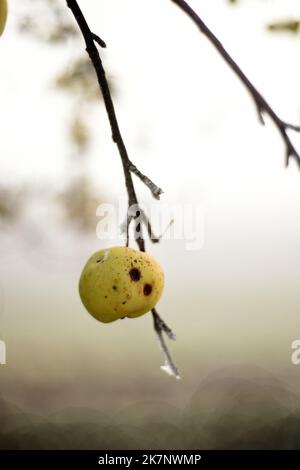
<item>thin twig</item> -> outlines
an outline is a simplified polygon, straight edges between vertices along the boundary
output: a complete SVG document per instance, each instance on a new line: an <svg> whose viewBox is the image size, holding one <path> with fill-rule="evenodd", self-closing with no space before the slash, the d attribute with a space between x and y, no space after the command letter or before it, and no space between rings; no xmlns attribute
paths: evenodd
<svg viewBox="0 0 300 470"><path fill-rule="evenodd" d="M288 165L290 157L294 157L300 169L300 155L291 141L287 131L289 129L300 132L300 127L286 122L281 119L266 100L247 77L231 56L226 50L218 39L207 26L199 16L189 5L185 0L170 0L175 4L191 18L200 30L217 50L222 57L248 90L253 99L257 109L260 122L264 124L263 114L267 114L271 119L277 128L286 146L286 166Z"/></svg>
<svg viewBox="0 0 300 470"><path fill-rule="evenodd" d="M153 230L152 225L148 217L144 211L139 205L133 211L132 208L128 208L127 215L125 219L120 226L121 234L126 233L126 246L130 245L129 244L129 226L131 222L136 216L137 210L141 219L141 220L146 228L148 235L149 239L154 243L158 243L169 229L172 225L174 223L174 219L171 219L163 231L160 235L155 235Z"/></svg>
<svg viewBox="0 0 300 470"><path fill-rule="evenodd" d="M165 358L165 364L160 368L167 373L174 376L178 379L180 379L180 375L178 369L174 363L165 342L163 335L164 331L168 337L173 340L176 340L176 337L171 330L160 317L153 307L152 312L154 324L154 328L156 332L159 339L160 346L164 354Z"/></svg>
<svg viewBox="0 0 300 470"><path fill-rule="evenodd" d="M162 239L164 235L168 230L174 222L174 219L171 219L164 230L160 235L155 235L154 230L153 232L152 224L151 224L149 219L143 210L142 209L141 214L142 220L147 230L148 236L152 243L157 243Z"/></svg>
<svg viewBox="0 0 300 470"><path fill-rule="evenodd" d="M173 340L174 341L176 340L176 336L172 331L168 325L161 319L157 312L155 308L153 308L152 311L153 314L156 318L157 324L159 324L159 328L163 331L165 332L169 339Z"/></svg>
<svg viewBox="0 0 300 470"><path fill-rule="evenodd" d="M163 194L163 190L160 188L149 179L146 175L142 174L138 168L132 163L130 161L129 170L137 176L150 190L151 191L154 198L159 199L161 194Z"/></svg>
<svg viewBox="0 0 300 470"><path fill-rule="evenodd" d="M141 221L144 222L140 217L142 210L138 210L133 218L130 214L130 208L134 206L139 208L138 200L136 194L131 173L136 174L151 191L153 196L158 199L160 195L163 191L157 186L146 176L142 174L130 160L120 130L115 111L114 106L104 68L97 48L95 42L102 47L106 47L105 42L91 31L83 14L76 0L66 0L67 5L71 10L84 38L86 46L86 50L94 67L102 94L112 133L112 138L118 148L122 163L128 197L128 211L126 219L126 245L129 246L129 224L134 219L135 223L135 237L140 251L145 251L145 241L143 237L143 233ZM166 364L164 370L168 372L173 371L175 376L178 377L178 371L165 344L161 333L165 331L170 337L174 335L166 325L155 310L152 310L155 330L166 358ZM149 233L149 224L147 228ZM151 225L150 230L152 234Z"/></svg>
<svg viewBox="0 0 300 470"><path fill-rule="evenodd" d="M92 34L94 41L96 41L102 48L106 48L107 47L105 42L97 35L93 33Z"/></svg>

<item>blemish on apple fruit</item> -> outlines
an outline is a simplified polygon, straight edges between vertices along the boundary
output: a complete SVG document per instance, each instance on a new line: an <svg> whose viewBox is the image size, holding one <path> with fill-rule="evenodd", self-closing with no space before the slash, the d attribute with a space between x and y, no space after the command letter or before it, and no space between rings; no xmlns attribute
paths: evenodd
<svg viewBox="0 0 300 470"><path fill-rule="evenodd" d="M150 284L145 284L144 287L143 291L145 296L147 296L151 294L152 290L152 285Z"/></svg>

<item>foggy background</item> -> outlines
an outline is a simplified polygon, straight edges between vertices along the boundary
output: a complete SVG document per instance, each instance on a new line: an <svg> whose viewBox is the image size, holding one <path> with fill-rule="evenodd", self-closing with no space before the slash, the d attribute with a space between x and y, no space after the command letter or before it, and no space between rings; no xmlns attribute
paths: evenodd
<svg viewBox="0 0 300 470"><path fill-rule="evenodd" d="M1 125L0 226L0 338L7 346L7 364L0 367L0 448L131 448L298 447L299 436L300 366L291 365L291 342L300 337L299 300L300 172L294 160L284 169L284 146L276 129L266 117L266 126L260 126L251 98L212 47L183 13L168 0L109 0L79 2L93 31L105 39L108 49L100 51L108 76L122 133L132 161L164 190L161 204L191 204L200 206L205 214L203 248L187 252L185 240L164 240L158 245L147 244L147 249L162 263L167 284L158 306L159 313L177 334L177 343L168 344L183 377L179 382L163 373L158 367L164 362L153 330L151 314L106 325L97 322L83 309L78 292L78 280L84 264L93 251L122 241L99 241L96 236L96 207L103 202L115 203L127 197L120 159L111 137L106 113L72 16L63 2L11 1L7 27L0 41L0 121ZM295 124L300 122L299 63L300 34L297 29L269 32L268 25L278 21L300 20L300 4L295 0L240 0L234 6L223 0L189 0L191 4L282 118ZM139 200L146 205L152 203L149 190L135 179ZM300 150L300 135L293 133L293 141Z"/></svg>

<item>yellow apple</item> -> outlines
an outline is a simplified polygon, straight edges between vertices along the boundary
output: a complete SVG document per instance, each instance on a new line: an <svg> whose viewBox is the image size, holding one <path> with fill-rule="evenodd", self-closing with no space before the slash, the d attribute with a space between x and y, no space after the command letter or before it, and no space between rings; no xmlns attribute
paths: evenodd
<svg viewBox="0 0 300 470"><path fill-rule="evenodd" d="M156 304L161 296L164 284L164 275L161 266L151 255L123 246L116 246L106 249L99 250L90 257L85 266L80 277L79 290L81 299L88 312L99 321L107 323L126 317L133 318L140 316L151 310Z"/></svg>
<svg viewBox="0 0 300 470"><path fill-rule="evenodd" d="M3 32L5 27L7 16L7 9L8 11L7 4L7 0L0 0L0 36Z"/></svg>

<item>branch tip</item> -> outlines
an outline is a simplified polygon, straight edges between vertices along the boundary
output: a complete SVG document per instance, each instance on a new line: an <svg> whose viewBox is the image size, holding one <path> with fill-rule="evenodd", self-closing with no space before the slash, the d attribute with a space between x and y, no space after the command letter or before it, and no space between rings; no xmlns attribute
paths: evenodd
<svg viewBox="0 0 300 470"><path fill-rule="evenodd" d="M154 326L155 331L156 331L160 347L164 355L165 362L161 369L170 375L174 376L177 380L181 378L177 367L174 362L166 344L163 335L163 331L171 339L175 341L176 337L172 331L161 318L157 312L155 308L153 308L152 311Z"/></svg>
<svg viewBox="0 0 300 470"><path fill-rule="evenodd" d="M92 33L92 37L95 42L99 44L102 48L106 48L107 47L105 42L97 35L94 33Z"/></svg>
<svg viewBox="0 0 300 470"><path fill-rule="evenodd" d="M294 125L283 121L244 73L237 63L227 51L219 40L200 17L185 0L170 0L175 4L190 18L215 48L227 64L243 84L250 94L257 108L260 122L264 124L263 114L267 114L273 121L284 141L287 148L287 154L286 163L288 164L290 156L296 159L300 169L300 158L298 153L295 149L286 131L287 129L291 129L300 133L300 126Z"/></svg>

